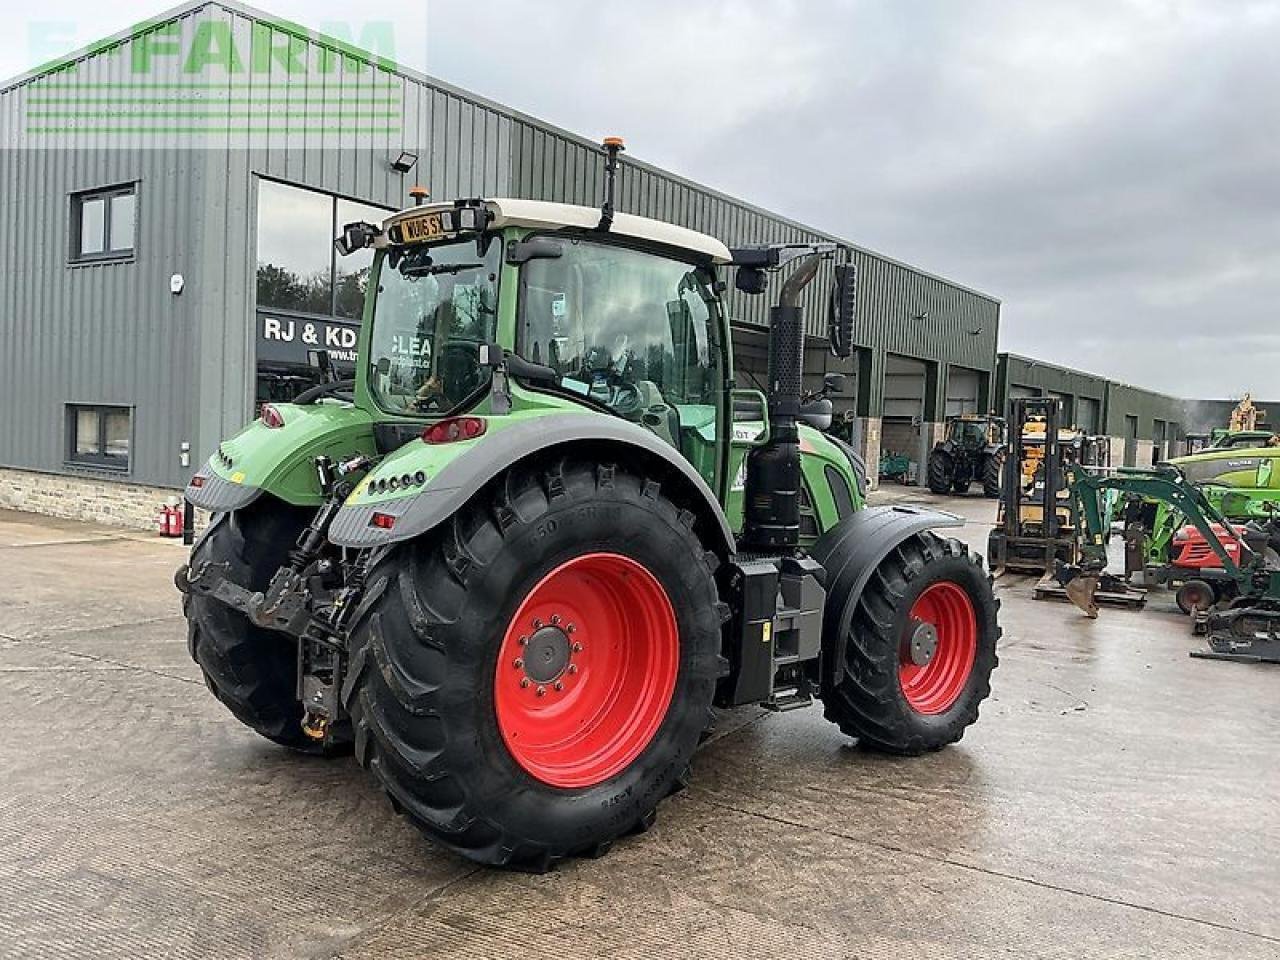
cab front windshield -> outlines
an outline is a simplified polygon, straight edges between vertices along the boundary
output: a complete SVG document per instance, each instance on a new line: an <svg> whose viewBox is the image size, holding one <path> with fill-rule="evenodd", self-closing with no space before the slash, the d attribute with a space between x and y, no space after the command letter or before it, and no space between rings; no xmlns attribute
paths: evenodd
<svg viewBox="0 0 1280 960"><path fill-rule="evenodd" d="M502 244L492 237L485 243L474 239L388 251L380 267L372 327L369 374L372 393L383 410L409 415L439 415L457 406L483 386L486 377L480 363L480 345L496 339L498 269Z"/></svg>

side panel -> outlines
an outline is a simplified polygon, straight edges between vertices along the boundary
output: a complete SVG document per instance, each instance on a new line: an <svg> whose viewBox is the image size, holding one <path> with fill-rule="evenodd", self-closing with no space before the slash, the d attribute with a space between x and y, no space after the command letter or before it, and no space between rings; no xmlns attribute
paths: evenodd
<svg viewBox="0 0 1280 960"><path fill-rule="evenodd" d="M830 530L847 515L863 508L866 485L865 466L861 467L864 475L859 476L855 464L856 453L838 441L806 425L801 425L800 429L803 478L809 490L820 531Z"/></svg>

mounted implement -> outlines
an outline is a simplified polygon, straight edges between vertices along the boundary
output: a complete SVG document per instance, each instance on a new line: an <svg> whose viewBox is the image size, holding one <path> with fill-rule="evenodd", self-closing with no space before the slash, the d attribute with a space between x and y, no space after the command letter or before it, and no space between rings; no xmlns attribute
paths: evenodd
<svg viewBox="0 0 1280 960"><path fill-rule="evenodd" d="M613 185L621 142L608 142L604 210L512 199L470 199L414 206L378 224L347 224L339 250L374 249L354 384L325 386L301 403L264 407L261 418L223 444L187 488L188 498L217 516L177 580L185 595L191 649L215 694L244 722L273 740L318 753L351 747L401 811L429 837L478 862L541 870L567 856L601 854L617 837L649 827L660 799L681 786L713 705L759 704L782 711L822 700L827 717L868 747L917 755L955 741L975 719L996 660L997 602L981 560L933 530L961 523L948 515L910 508L865 508L861 460L813 426L831 411L802 396L803 292L822 276L830 286L830 339L837 356L850 356L857 278L834 244L786 244L730 250L713 237L615 210ZM722 277L731 269L739 292L757 297L781 280L771 318L768 393L736 388Z"/></svg>

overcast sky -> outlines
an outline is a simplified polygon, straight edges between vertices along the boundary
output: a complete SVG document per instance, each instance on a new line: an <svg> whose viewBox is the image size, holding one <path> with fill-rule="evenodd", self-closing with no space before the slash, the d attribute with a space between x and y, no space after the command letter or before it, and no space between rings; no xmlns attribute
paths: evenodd
<svg viewBox="0 0 1280 960"><path fill-rule="evenodd" d="M427 6L363 0L355 15L400 22L397 59L586 136L624 135L636 156L1001 298L1001 348L1185 396L1234 396L1245 390L1280 399L1280 2L1233 0L636 0L431 0ZM167 0L59 0L48 20L15 19L0 38L0 76L6 77L163 10ZM317 28L344 21L358 38L351 0L260 0L270 12Z"/></svg>

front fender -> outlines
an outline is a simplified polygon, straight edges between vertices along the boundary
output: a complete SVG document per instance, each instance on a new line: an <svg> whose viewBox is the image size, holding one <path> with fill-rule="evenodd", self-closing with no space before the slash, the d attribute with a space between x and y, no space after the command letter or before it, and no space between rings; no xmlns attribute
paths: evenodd
<svg viewBox="0 0 1280 960"><path fill-rule="evenodd" d="M373 454L375 447L371 419L367 413L349 404L321 403L310 405L275 404L285 423L281 427L270 428L257 419L234 436L224 441L188 485L184 496L197 507L216 513L242 509L265 492L295 506L318 506L323 500L313 462L318 455L338 459L358 453Z"/></svg>
<svg viewBox="0 0 1280 960"><path fill-rule="evenodd" d="M835 684L844 660L848 631L862 593L878 565L899 544L911 537L930 529L962 527L965 521L955 515L906 505L867 508L844 519L818 539L810 553L826 570L827 603L824 609L823 635L831 644L831 650L824 649L824 684Z"/></svg>
<svg viewBox="0 0 1280 960"><path fill-rule="evenodd" d="M688 461L666 442L634 423L600 414L584 413L541 412L489 418L487 433L473 440L433 446L415 440L387 459L354 492L338 514L330 530L329 539L338 546L364 549L412 539L428 532L458 511L476 492L510 466L534 454L562 446L571 451L575 443L600 442L616 446L620 453L646 454L662 459L702 501L702 514L715 519L708 534L718 541L711 546L730 556L735 550L733 535L715 495ZM381 480L395 478L400 490L390 494L380 490ZM390 529L374 525L374 513L395 519ZM405 495L402 482L405 476L414 481Z"/></svg>

